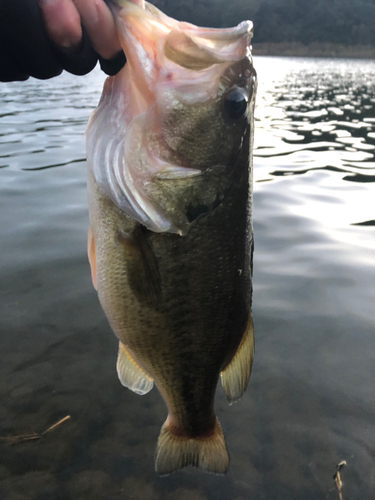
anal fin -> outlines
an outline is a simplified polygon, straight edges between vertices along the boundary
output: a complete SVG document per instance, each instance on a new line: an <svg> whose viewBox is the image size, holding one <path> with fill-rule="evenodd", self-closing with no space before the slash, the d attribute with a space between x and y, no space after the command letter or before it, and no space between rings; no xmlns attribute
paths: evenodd
<svg viewBox="0 0 375 500"><path fill-rule="evenodd" d="M117 361L117 371L119 379L123 386L128 388L137 394L143 395L152 390L154 384L153 379L146 374L144 370L140 367L129 353L124 345L120 341L119 345L119 349Z"/></svg>
<svg viewBox="0 0 375 500"><path fill-rule="evenodd" d="M254 340L253 323L250 315L249 318L246 329L238 348L231 361L220 374L223 389L229 404L232 404L240 399L247 387L250 377L254 353Z"/></svg>

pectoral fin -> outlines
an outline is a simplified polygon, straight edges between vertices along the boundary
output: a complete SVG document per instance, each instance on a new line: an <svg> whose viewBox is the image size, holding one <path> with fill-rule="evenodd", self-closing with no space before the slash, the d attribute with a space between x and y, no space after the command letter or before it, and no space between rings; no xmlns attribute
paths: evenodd
<svg viewBox="0 0 375 500"><path fill-rule="evenodd" d="M96 261L95 244L92 231L90 226L89 225L88 232L88 238L87 249L89 264L90 264L92 281L95 290L97 290L96 269Z"/></svg>
<svg viewBox="0 0 375 500"><path fill-rule="evenodd" d="M248 384L251 372L254 353L254 342L253 323L250 315L248 322L247 327L239 346L235 354L230 362L220 374L222 386L227 399L230 405L240 399Z"/></svg>
<svg viewBox="0 0 375 500"><path fill-rule="evenodd" d="M117 363L117 371L119 379L123 386L128 388L137 394L143 395L152 390L154 382L152 378L147 375L141 367L140 367L129 353L124 345L120 341Z"/></svg>
<svg viewBox="0 0 375 500"><path fill-rule="evenodd" d="M162 291L161 286L161 280L158 268L157 260L154 253L147 240L147 234L148 230L145 228L137 228L129 237L119 234L119 240L126 249L128 258L128 269L129 283L132 290L139 302L153 308L157 308L161 300Z"/></svg>

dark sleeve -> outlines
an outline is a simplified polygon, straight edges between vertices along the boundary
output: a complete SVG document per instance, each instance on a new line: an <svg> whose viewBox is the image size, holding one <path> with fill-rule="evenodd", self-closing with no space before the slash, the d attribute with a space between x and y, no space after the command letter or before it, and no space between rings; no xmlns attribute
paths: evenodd
<svg viewBox="0 0 375 500"><path fill-rule="evenodd" d="M52 42L47 35L39 8L36 0L0 0L0 81L6 81L25 80L30 76L40 79L47 79L59 75L64 69L71 73L78 75L83 75L91 71L95 66L99 57L92 47L89 39L84 29L81 43L74 55L67 54L59 50ZM102 69L108 74L116 74L125 63L125 55L121 52L110 60L100 60Z"/></svg>

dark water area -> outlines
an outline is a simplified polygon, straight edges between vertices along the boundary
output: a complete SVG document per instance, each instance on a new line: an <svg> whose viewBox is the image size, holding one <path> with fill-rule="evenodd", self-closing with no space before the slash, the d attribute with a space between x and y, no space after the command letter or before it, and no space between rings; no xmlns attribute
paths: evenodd
<svg viewBox="0 0 375 500"><path fill-rule="evenodd" d="M253 312L256 338L256 354L250 386L241 401L229 408L219 387L215 406L225 434L232 459L227 476L208 475L189 468L162 479L154 473L153 456L158 433L167 413L156 389L142 398L120 386L116 373L117 341L109 327L93 290L86 256L87 212L84 131L89 115L98 102L104 77L98 71L81 79L66 74L48 82L32 81L0 85L0 437L42 432L68 414L72 418L38 440L11 445L0 439L0 500L134 499L139 500L241 500L262 499L293 500L340 499L332 477L339 462L345 459L348 465L341 470L343 500L367 500L375 497L375 113L375 61L306 59L258 57L254 61L259 74L254 159L254 224L255 236Z"/></svg>

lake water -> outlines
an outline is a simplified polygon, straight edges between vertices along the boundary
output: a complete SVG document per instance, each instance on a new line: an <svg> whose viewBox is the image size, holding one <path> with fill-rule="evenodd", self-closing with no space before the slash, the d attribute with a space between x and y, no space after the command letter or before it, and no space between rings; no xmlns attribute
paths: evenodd
<svg viewBox="0 0 375 500"><path fill-rule="evenodd" d="M108 325L92 287L86 255L87 212L84 131L90 113L98 102L104 77L97 71L81 79L65 74L51 81L0 84L0 402L0 437L41 432L68 414L72 418L41 439L13 445L0 441L0 499L5 500L135 499L140 500L295 500L339 499L332 477L340 460L348 463L341 471L343 500L366 500L375 497L375 74L375 61L333 60L256 57L255 64L259 74L254 159L254 223L255 237L253 310L256 336L256 356L249 389L239 403L229 408L219 388L216 403L217 413L224 430L232 462L227 476L206 475L191 468L161 479L154 474L153 457L158 434L167 412L156 389L142 398L121 387L115 371L117 342Z"/></svg>

